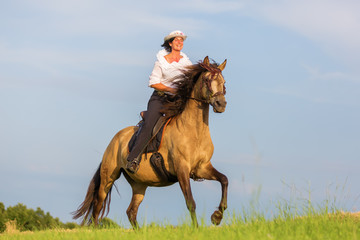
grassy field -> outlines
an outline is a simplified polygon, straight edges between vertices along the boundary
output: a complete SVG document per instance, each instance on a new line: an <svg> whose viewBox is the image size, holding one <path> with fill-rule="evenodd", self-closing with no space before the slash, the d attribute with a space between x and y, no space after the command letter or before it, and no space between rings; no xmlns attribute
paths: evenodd
<svg viewBox="0 0 360 240"><path fill-rule="evenodd" d="M203 225L198 228L194 228L185 223L179 226L161 225L153 223L149 225L143 226L140 230L136 231L130 229L116 228L97 229L90 227L85 227L72 230L53 230L33 232L11 232L0 234L0 240L13 240L17 239L25 240L29 239L44 240L82 239L86 240L95 239L120 239L124 240L137 239L181 240L192 239L200 240L223 239L254 239L258 240L265 239L334 239L338 240L355 239L360 239L360 214L346 214L339 212L334 214L324 213L310 213L305 216L291 216L288 214L283 214L275 218L267 219L260 215L256 216L229 216L221 226L207 226Z"/></svg>

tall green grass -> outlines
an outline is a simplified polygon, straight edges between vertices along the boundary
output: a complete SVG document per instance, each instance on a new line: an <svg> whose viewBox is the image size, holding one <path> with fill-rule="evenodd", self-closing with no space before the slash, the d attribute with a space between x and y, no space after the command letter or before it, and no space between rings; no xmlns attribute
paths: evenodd
<svg viewBox="0 0 360 240"><path fill-rule="evenodd" d="M228 215L221 226L216 227L203 224L197 228L192 227L187 221L177 226L166 224L152 223L144 226L139 230L126 229L118 227L99 228L89 227L85 227L73 230L53 230L34 232L12 233L5 233L0 236L0 240L13 240L17 239L26 240L34 239L39 240L82 239L86 240L95 239L141 239L178 240L195 239L199 240L224 239L283 239L334 239L338 240L355 239L360 239L360 216L356 216L339 212L329 213L324 210L320 211L313 208L309 209L308 213L302 216L293 211L287 211L288 207L281 206L279 214L269 219L260 213L245 213L241 214L233 213Z"/></svg>
<svg viewBox="0 0 360 240"><path fill-rule="evenodd" d="M109 225L96 228L92 226L77 228L73 230L63 230L63 229L32 232L16 232L0 234L0 240L49 240L60 240L69 239L80 240L105 239L110 240L114 239L129 240L134 239L181 240L196 240L243 239L250 240L275 239L279 240L286 239L295 239L299 240L316 239L353 240L360 239L360 214L342 213L341 202L337 196L343 196L342 193L329 194L327 200L319 204L312 203L311 198L311 190L305 197L291 193L290 199L283 199L269 205L269 210L259 210L264 209L259 200L261 188L254 195L254 197L248 206L243 206L241 212L227 212L221 225L217 226L208 225L206 219L200 219L200 225L197 229L191 226L190 219L186 217L181 223L176 226L166 223L148 223L144 221L141 229L136 231L114 225Z"/></svg>

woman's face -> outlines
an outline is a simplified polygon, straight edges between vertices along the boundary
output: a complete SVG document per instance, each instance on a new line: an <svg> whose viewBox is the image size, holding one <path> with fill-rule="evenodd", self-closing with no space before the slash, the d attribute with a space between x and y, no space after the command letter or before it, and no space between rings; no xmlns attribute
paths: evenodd
<svg viewBox="0 0 360 240"><path fill-rule="evenodd" d="M173 50L177 51L181 51L183 47L183 43L184 41L182 37L176 37L170 44L170 45L172 49Z"/></svg>

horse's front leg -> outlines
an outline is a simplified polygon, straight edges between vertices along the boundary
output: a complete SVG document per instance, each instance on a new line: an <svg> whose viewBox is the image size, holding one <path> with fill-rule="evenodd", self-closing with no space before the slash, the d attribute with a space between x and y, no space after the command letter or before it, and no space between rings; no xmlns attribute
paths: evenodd
<svg viewBox="0 0 360 240"><path fill-rule="evenodd" d="M218 209L212 214L211 219L212 223L216 225L219 225L223 217L223 213L227 207L227 198L228 184L228 180L226 176L215 169L210 162L206 165L197 170L195 174L197 178L201 178L209 180L216 180L220 182L221 184L222 191L222 195L220 203Z"/></svg>
<svg viewBox="0 0 360 240"><path fill-rule="evenodd" d="M186 204L191 216L193 226L198 227L198 224L196 214L196 205L192 195L191 187L190 182L190 175L188 170L186 169L188 168L182 168L177 171L177 175L180 186L185 198Z"/></svg>

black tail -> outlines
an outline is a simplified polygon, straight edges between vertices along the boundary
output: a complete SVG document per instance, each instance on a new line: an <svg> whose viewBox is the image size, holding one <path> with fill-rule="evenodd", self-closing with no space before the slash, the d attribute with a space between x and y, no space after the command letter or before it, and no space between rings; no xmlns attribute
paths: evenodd
<svg viewBox="0 0 360 240"><path fill-rule="evenodd" d="M72 212L73 218L73 219L77 219L83 217L83 219L81 225L83 225L86 223L90 224L93 217L88 215L93 212L93 208L97 205L98 201L98 195L101 179L100 174L101 162L89 185L87 193L84 201L81 203L76 211ZM106 197L101 210L100 212L101 216L100 219L102 219L106 211L106 215L108 214L110 209L109 208L111 200L111 194L112 186L106 196Z"/></svg>

